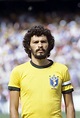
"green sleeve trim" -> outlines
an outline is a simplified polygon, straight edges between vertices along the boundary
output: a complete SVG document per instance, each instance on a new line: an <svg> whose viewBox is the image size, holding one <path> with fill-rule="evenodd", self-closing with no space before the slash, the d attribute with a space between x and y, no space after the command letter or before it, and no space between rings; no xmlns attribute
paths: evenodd
<svg viewBox="0 0 80 118"><path fill-rule="evenodd" d="M68 94L74 91L73 87L72 89L66 90L67 91L62 91L63 94Z"/></svg>
<svg viewBox="0 0 80 118"><path fill-rule="evenodd" d="M20 88L9 86L8 85L8 90L13 91L20 91Z"/></svg>

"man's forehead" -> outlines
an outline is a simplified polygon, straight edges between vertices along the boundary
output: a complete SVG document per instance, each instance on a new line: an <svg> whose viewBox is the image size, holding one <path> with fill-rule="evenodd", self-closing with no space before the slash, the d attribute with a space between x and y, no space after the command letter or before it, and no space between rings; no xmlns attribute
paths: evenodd
<svg viewBox="0 0 80 118"><path fill-rule="evenodd" d="M41 39L46 39L48 38L44 35L39 36L35 35L34 35L30 38L34 40Z"/></svg>

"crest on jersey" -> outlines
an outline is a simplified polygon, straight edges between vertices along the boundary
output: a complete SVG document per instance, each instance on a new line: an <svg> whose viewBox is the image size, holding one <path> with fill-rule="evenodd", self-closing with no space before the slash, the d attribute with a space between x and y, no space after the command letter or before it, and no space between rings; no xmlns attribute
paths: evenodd
<svg viewBox="0 0 80 118"><path fill-rule="evenodd" d="M58 84L58 76L57 78L54 74L51 78L50 76L50 84L52 87L56 87Z"/></svg>

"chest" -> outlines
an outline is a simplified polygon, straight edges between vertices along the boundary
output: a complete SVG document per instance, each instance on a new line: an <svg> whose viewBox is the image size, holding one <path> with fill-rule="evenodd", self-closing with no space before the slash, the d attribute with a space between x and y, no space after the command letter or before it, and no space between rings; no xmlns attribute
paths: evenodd
<svg viewBox="0 0 80 118"><path fill-rule="evenodd" d="M61 94L62 81L62 77L60 73L56 71L51 70L47 70L46 69L42 70L38 70L34 71L36 70L30 71L27 73L25 73L21 80L21 85L20 83L21 87L21 91L24 91L25 93L29 93L33 94L31 93L38 94L38 93L41 94L39 93L43 94L41 93L45 94L43 93L47 94L51 94L49 93L54 94L59 94L57 95Z"/></svg>

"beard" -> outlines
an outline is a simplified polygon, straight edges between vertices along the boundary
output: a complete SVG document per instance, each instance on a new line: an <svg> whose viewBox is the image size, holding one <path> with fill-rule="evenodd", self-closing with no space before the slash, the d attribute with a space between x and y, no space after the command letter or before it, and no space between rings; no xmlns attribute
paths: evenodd
<svg viewBox="0 0 80 118"><path fill-rule="evenodd" d="M33 54L36 59L45 59L48 55L48 48L47 50L43 49L41 50L45 53L41 53L37 54L37 52L41 49L37 49L35 53L32 48L31 51L32 55Z"/></svg>

